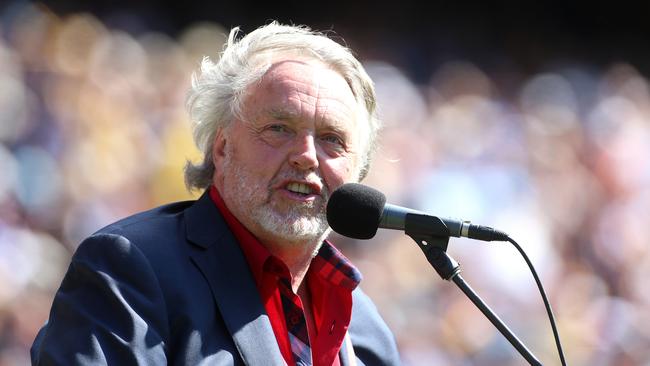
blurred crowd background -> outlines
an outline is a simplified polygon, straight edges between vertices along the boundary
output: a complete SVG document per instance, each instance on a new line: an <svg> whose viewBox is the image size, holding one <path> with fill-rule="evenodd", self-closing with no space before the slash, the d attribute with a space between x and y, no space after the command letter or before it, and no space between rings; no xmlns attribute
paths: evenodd
<svg viewBox="0 0 650 366"><path fill-rule="evenodd" d="M384 191L390 202L445 216L463 218L506 231L522 245L539 272L555 312L567 359L570 365L650 365L650 290L646 282L650 276L650 89L643 65L623 59L610 62L566 59L532 68L507 68L514 63L503 53L438 58L435 64L415 63L397 40L386 38L383 48L367 42L369 34L344 26L339 33L357 53L376 83L384 128L372 171L365 183ZM29 348L38 329L47 318L53 296L69 263L70 256L82 238L116 219L169 201L195 198L185 190L181 170L186 161L198 159L184 105L190 77L204 55L217 58L230 24L208 21L191 22L176 32L166 32L137 17L106 20L87 12L58 12L51 7L20 1L0 9L0 333L0 366L29 364ZM396 335L405 365L522 365L524 360L452 283L441 281L412 240L397 232L381 232L371 241L356 241L335 236L342 249L364 273L363 285ZM544 364L559 364L549 322L536 286L522 258L510 244L451 239L448 252L462 264L464 277ZM486 67L485 59L501 68Z"/></svg>

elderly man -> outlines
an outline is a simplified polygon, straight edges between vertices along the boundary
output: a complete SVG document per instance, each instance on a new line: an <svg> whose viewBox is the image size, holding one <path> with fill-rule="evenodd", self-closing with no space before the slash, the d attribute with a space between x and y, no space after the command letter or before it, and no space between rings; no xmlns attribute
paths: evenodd
<svg viewBox="0 0 650 366"><path fill-rule="evenodd" d="M32 348L33 364L196 365L391 365L400 363L394 340L371 301L359 290L360 273L326 238L329 232L324 210L330 193L344 183L361 180L366 174L377 127L374 90L370 79L350 51L328 38L309 29L271 23L239 39L235 28L217 65L206 59L194 80L188 103L195 130L195 139L204 153L204 162L186 167L187 186L206 191L198 201L171 204L129 217L98 231L79 246L54 300L49 320L39 333Z"/></svg>

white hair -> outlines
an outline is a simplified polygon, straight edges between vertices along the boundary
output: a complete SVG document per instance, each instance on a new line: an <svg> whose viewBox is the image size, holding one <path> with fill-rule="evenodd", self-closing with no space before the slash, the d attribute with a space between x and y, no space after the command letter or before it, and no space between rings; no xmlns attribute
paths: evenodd
<svg viewBox="0 0 650 366"><path fill-rule="evenodd" d="M285 54L314 58L324 63L337 72L346 80L357 102L360 117L367 122L357 124L363 129L361 145L363 154L358 179L362 180L368 172L371 157L375 149L375 141L380 125L376 111L376 97L373 83L363 67L347 47L341 45L321 33L313 31L305 26L288 26L273 22L255 30L238 40L239 27L232 29L219 61L215 63L205 56L199 71L192 76L192 84L187 101L187 106L193 125L193 135L196 145L204 153L203 161L197 164L189 162L185 165L185 181L188 189L204 189L210 186L215 169L212 159L212 149L216 134L235 119L241 117L241 107L246 89L261 78L277 59L272 57Z"/></svg>

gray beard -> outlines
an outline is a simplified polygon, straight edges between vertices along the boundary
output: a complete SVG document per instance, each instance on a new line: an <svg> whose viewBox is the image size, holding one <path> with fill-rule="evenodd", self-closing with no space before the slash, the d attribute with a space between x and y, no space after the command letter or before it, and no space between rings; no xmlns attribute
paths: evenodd
<svg viewBox="0 0 650 366"><path fill-rule="evenodd" d="M223 192L227 195L238 200L238 206L246 212L254 222L258 223L262 229L274 236L282 239L282 242L288 245L303 245L307 243L316 244L315 251L319 248L321 243L329 234L331 230L327 222L324 204L311 202L296 205L282 212L271 203L270 198L271 193L268 187L251 183L255 181L248 172L234 165L231 160L231 154L227 154L224 163L224 174L229 175L234 178L234 186L237 192ZM276 177L281 179L294 177L304 179L305 174L295 171L290 173L288 177L284 175ZM329 195L327 188L323 185L323 202L327 202Z"/></svg>

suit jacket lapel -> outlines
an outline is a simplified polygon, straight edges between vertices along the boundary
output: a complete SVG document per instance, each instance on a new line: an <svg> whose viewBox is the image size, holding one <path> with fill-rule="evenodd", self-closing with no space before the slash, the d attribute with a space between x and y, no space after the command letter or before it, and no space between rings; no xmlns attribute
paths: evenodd
<svg viewBox="0 0 650 366"><path fill-rule="evenodd" d="M206 192L194 205L187 209L185 215L188 240L196 245L192 253L192 259L207 279L220 312L245 364L252 365L284 365L284 361L280 352L269 320L246 261L240 248L215 205Z"/></svg>

